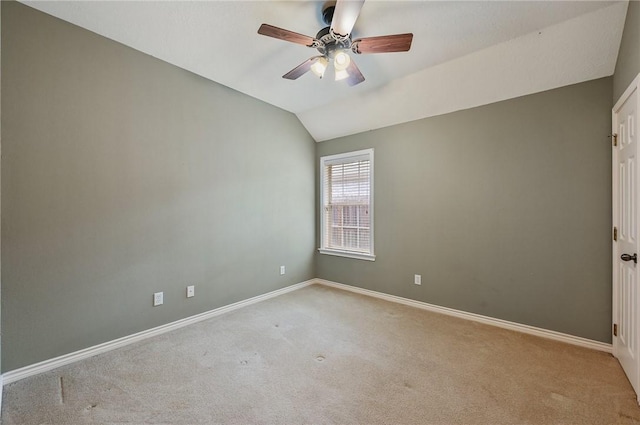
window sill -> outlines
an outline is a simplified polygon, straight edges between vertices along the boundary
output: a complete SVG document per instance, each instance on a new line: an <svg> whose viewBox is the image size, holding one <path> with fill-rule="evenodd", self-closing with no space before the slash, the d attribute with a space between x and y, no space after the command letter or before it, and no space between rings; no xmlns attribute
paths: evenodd
<svg viewBox="0 0 640 425"><path fill-rule="evenodd" d="M371 261L375 261L375 255L348 251L345 251L326 249L321 248L317 250L322 254L324 254L343 257L357 259Z"/></svg>

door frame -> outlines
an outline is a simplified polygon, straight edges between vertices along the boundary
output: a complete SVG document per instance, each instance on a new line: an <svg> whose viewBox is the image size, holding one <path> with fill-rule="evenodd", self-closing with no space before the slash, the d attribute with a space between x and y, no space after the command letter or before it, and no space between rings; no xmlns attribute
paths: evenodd
<svg viewBox="0 0 640 425"><path fill-rule="evenodd" d="M620 307L618 301L620 281L617 264L619 254L617 241L612 241L612 248L612 350L614 357L619 358L619 352L618 340L613 331L614 325L618 325L618 316ZM628 98L637 90L636 103L636 127L640 118L640 74L638 74L617 101L612 109L612 138L619 132L617 118L617 113L622 107ZM620 229L618 203L618 149L614 146L612 142L612 237L614 228ZM636 342L640 342L640 291L636 291L636 299L634 303L636 321L635 325L636 333L633 337ZM640 384L640 344L636 343L635 352L635 357L638 364L636 369L639 376L635 377L636 382ZM640 284L638 273L640 273L640 263L636 270L636 282ZM640 241L640 225L637 230L636 240ZM640 393L635 394L640 405ZM640 208L640 204L635 210L637 215ZM636 178L640 180L640 173L636 173ZM640 182L636 182L636 188L640 188ZM637 204L640 196L634 197ZM638 144L638 153L640 156L640 144ZM640 134L635 134L636 138L640 137ZM640 143L639 139L636 143Z"/></svg>

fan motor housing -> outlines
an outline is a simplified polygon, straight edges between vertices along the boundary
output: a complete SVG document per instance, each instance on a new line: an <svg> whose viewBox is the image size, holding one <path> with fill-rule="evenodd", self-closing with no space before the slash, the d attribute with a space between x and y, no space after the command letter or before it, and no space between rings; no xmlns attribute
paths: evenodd
<svg viewBox="0 0 640 425"><path fill-rule="evenodd" d="M331 35L329 25L319 31L315 38L321 42L317 49L322 55L325 55L330 58L334 57L337 51L350 49L352 43L351 41L351 37L343 40L337 40Z"/></svg>

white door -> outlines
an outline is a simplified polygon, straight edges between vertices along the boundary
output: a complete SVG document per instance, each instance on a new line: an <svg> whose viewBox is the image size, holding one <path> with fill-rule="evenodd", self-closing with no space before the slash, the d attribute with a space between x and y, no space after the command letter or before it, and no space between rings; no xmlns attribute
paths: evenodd
<svg viewBox="0 0 640 425"><path fill-rule="evenodd" d="M613 250L613 352L621 364L637 395L640 394L640 390L639 320L640 295L638 288L640 267L637 263L638 247L638 184L639 178L637 157L638 149L637 123L639 106L638 87L639 75L613 108L612 122L614 146L613 151L613 215L614 235Z"/></svg>

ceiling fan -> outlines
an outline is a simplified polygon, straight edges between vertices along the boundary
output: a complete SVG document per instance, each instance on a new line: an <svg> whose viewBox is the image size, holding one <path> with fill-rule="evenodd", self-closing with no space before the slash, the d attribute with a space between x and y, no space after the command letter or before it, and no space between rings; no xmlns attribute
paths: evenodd
<svg viewBox="0 0 640 425"><path fill-rule="evenodd" d="M322 20L328 26L320 30L315 37L308 36L266 24L262 24L257 33L267 36L317 49L320 55L312 57L285 74L282 78L294 80L311 70L319 78L323 77L330 61L332 61L335 69L335 80L345 80L350 87L365 81L364 77L355 63L348 54L349 49L356 54L399 52L408 51L411 46L413 34L409 33L363 38L352 40L351 33L365 0L338 0L325 3L322 10Z"/></svg>

